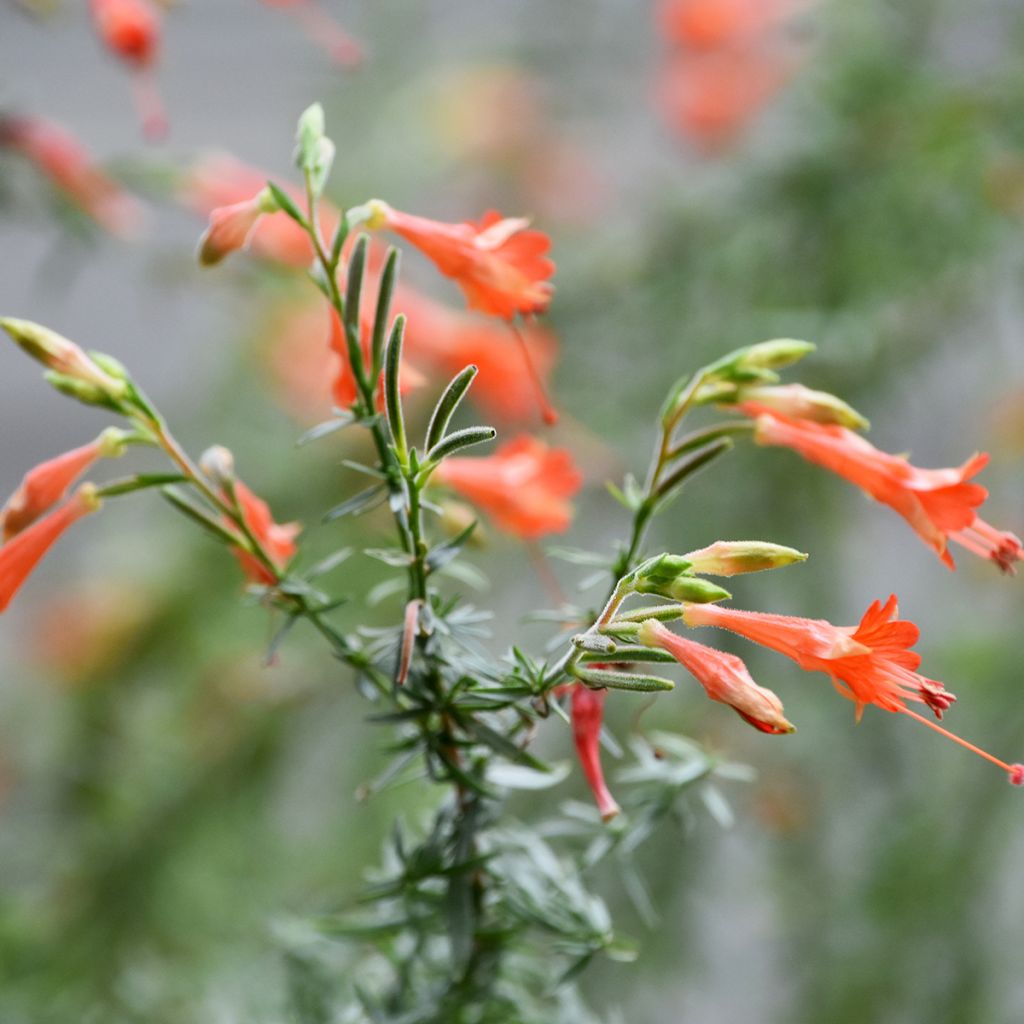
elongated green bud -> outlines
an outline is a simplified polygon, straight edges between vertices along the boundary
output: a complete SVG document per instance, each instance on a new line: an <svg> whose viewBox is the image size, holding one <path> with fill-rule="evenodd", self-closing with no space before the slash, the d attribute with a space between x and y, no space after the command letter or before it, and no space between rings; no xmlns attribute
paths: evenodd
<svg viewBox="0 0 1024 1024"><path fill-rule="evenodd" d="M869 421L848 404L836 396L829 393L808 388L801 384L796 383L787 385L743 387L738 390L736 402L752 402L795 419L801 419L826 424L836 424L854 430L864 430L870 426Z"/></svg>
<svg viewBox="0 0 1024 1024"><path fill-rule="evenodd" d="M33 358L48 368L54 375L50 380L58 389L72 394L80 400L92 404L99 404L122 399L128 392L128 383L108 373L76 344L58 333L31 321L13 318L2 318L0 324L15 342Z"/></svg>
<svg viewBox="0 0 1024 1024"><path fill-rule="evenodd" d="M762 541L718 541L702 549L688 553L685 557L690 560L692 573L719 576L729 576L777 568L807 560L807 554L785 546Z"/></svg>
<svg viewBox="0 0 1024 1024"><path fill-rule="evenodd" d="M717 585L693 575L690 560L686 557L668 554L664 554L647 560L635 570L630 587L635 593L654 594L676 601L704 603L729 599L732 594Z"/></svg>

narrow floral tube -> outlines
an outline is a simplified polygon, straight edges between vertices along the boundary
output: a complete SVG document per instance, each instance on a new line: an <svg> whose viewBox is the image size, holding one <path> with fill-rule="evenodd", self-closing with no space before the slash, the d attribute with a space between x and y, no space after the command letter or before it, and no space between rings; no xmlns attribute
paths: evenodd
<svg viewBox="0 0 1024 1024"><path fill-rule="evenodd" d="M743 661L736 656L700 644L680 636L655 619L649 619L642 624L637 637L638 641L646 646L661 648L669 653L696 678L710 699L730 706L746 721L760 731L771 734L785 734L795 731L795 727L785 718L781 701L772 691L758 685L751 677Z"/></svg>
<svg viewBox="0 0 1024 1024"><path fill-rule="evenodd" d="M600 737L603 721L603 710L608 691L591 689L581 683L571 686L571 717L574 742L578 758L589 786L594 796L602 820L609 821L618 815L621 809L606 785L600 755Z"/></svg>
<svg viewBox="0 0 1024 1024"><path fill-rule="evenodd" d="M0 511L0 531L5 542L25 529L64 498L71 485L100 458L120 455L124 448L119 430L111 429L89 443L45 461L28 472L17 489Z"/></svg>
<svg viewBox="0 0 1024 1024"><path fill-rule="evenodd" d="M101 504L94 487L84 483L68 500L0 546L0 612L5 611L13 598L52 546L71 525L84 516L98 510Z"/></svg>

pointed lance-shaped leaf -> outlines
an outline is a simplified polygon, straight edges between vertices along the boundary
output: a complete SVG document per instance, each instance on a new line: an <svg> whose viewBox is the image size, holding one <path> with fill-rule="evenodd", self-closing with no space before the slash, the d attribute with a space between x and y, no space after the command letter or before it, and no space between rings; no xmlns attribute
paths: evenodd
<svg viewBox="0 0 1024 1024"><path fill-rule="evenodd" d="M672 681L661 677L639 673L633 673L604 668L600 669L578 664L572 668L572 674L591 687L603 687L640 692L661 692L673 690L675 685Z"/></svg>
<svg viewBox="0 0 1024 1024"><path fill-rule="evenodd" d="M405 316L399 313L394 322L386 348L384 362L384 387L385 409L393 441L401 462L405 464L408 458L407 443L400 391L400 375L402 346L404 340Z"/></svg>
<svg viewBox="0 0 1024 1024"><path fill-rule="evenodd" d="M399 265L400 251L392 246L388 251L380 279L372 335L372 379L376 380L384 361L384 349L387 338L391 304Z"/></svg>
<svg viewBox="0 0 1024 1024"><path fill-rule="evenodd" d="M428 452L442 441L451 419L478 372L478 368L472 364L467 366L451 380L440 397L433 411L427 430L425 447Z"/></svg>
<svg viewBox="0 0 1024 1024"><path fill-rule="evenodd" d="M445 458L468 447L493 440L498 432L493 427L485 426L474 426L453 432L426 453L423 473L429 472Z"/></svg>

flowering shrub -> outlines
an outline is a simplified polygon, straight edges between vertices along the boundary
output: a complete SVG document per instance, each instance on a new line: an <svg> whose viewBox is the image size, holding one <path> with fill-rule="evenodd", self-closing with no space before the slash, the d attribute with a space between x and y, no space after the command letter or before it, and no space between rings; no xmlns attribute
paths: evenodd
<svg viewBox="0 0 1024 1024"><path fill-rule="evenodd" d="M483 616L458 587L458 556L480 528L474 513L459 523L446 496L450 491L526 546L569 527L582 476L569 452L532 435L512 436L487 455L469 454L497 437L493 427L452 425L479 372L477 365L448 366L451 380L419 379L419 390L437 396L427 423L414 422L406 403L418 299L398 284L399 250L376 251L371 236L387 230L422 251L462 288L468 308L495 319L473 334L484 362L505 345L489 402L503 410L501 373L510 393L532 395L542 420L555 420L532 331L554 296L548 238L523 220L492 213L452 225L401 212L376 198L339 212L322 199L335 152L317 105L300 118L296 158L300 188L259 180L236 168L198 172L184 191L209 216L198 259L211 266L240 250L291 265L311 259L310 278L323 305L322 338L336 409L302 439L326 446L344 429L367 432L376 461L356 467L371 481L325 514L333 522L386 505L394 522L394 544L363 551L390 569L404 594L404 613L384 630L362 626L360 595L324 581L343 576L347 547L311 565L303 556L300 524L279 524L267 504L243 482L229 450L216 445L193 459L126 367L34 323L9 317L0 322L10 337L42 365L56 390L119 419L95 440L31 470L1 513L0 610L6 609L63 531L112 500L152 490L236 557L249 589L276 623L267 658L271 660L300 622L316 631L376 708L373 718L391 730L389 778L417 766L437 791L428 825L416 832L397 826L357 908L303 923L298 949L332 949L314 969L304 960L294 1001L297 1020L578 1022L588 1020L573 980L598 955L628 960L636 951L614 933L606 905L585 886L581 865L626 861L656 826L710 778L743 778L743 769L680 737L660 734L635 744L636 760L613 795L600 762L604 709L608 696L663 693L676 686L664 673L680 663L709 696L768 737L794 732L779 695L756 682L741 659L678 631L716 626L783 654L804 671L824 673L861 714L870 706L905 715L983 756L1021 786L1024 765L1001 760L936 724L957 699L941 683L918 673L917 626L898 617L895 596L873 603L857 626L839 627L824 620L733 609L719 579L797 565L806 554L768 539L736 540L707 536L705 546L685 553L647 553L648 527L695 476L745 440L790 448L896 510L951 569L950 540L1010 574L1024 555L1020 540L977 515L987 493L974 479L988 458L977 454L957 469L924 469L875 448L858 434L868 423L842 399L779 377L814 351L809 343L784 338L752 344L679 376L659 409L648 475L610 488L627 513L627 530L612 554L566 551L569 560L600 569L608 591L599 607L552 612L560 630L545 657L517 644L501 659L479 645ZM566 718L596 808L568 820L516 822L505 813L509 792L556 786L565 774L533 753L533 739L547 718ZM152 470L105 482L79 482L132 445L162 458Z"/></svg>

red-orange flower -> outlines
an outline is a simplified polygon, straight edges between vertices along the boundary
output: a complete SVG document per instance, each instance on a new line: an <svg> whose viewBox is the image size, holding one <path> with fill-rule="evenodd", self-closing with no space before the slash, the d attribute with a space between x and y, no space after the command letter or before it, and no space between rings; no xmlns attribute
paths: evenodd
<svg viewBox="0 0 1024 1024"><path fill-rule="evenodd" d="M865 706L871 704L891 712L899 712L916 719L1002 768L1016 785L1022 784L1022 767L1010 765L971 744L907 707L907 701L926 704L939 719L956 699L941 683L916 672L921 657L910 649L918 640L919 630L912 622L897 619L897 600L893 594L884 605L877 601L870 606L857 627L837 627L826 621L732 609L710 604L686 604L683 619L688 626L714 626L726 629L787 656L806 671L820 671L830 676L837 691L855 703L858 720Z"/></svg>
<svg viewBox="0 0 1024 1024"><path fill-rule="evenodd" d="M975 510L987 499L987 489L969 481L987 464L988 454L976 454L960 467L930 470L917 468L903 458L882 452L849 429L839 426L792 419L756 403L744 403L738 408L756 418L755 438L759 444L789 447L807 459L856 484L876 500L895 509L951 569L955 567L947 546L948 539L993 560L1003 571L1012 572L1014 563L1024 557L1020 540L1011 533L996 530L978 517Z"/></svg>
<svg viewBox="0 0 1024 1024"><path fill-rule="evenodd" d="M272 563L279 571L283 571L297 550L295 539L302 530L299 523L279 524L274 521L268 505L254 494L243 482L235 480L232 485L247 527L260 544ZM276 576L254 555L239 548L234 552L246 576L251 582L272 585L277 582Z"/></svg>
<svg viewBox="0 0 1024 1024"><path fill-rule="evenodd" d="M215 209L249 201L265 188L269 175L246 165L226 154L213 153L194 163L185 176L180 189L180 199L202 217L209 218ZM259 258L292 267L304 268L310 266L314 253L307 233L284 212L267 213L257 221L248 238L249 250ZM318 203L322 231L329 238L337 226L340 215L329 203ZM305 210L305 198L296 190L285 187L286 191L300 209Z"/></svg>
<svg viewBox="0 0 1024 1024"><path fill-rule="evenodd" d="M230 253L244 248L261 218L273 210L268 208L265 192L262 190L257 194L237 203L215 208L210 212L208 225L200 239L198 253L200 263L207 266L218 264Z"/></svg>
<svg viewBox="0 0 1024 1024"><path fill-rule="evenodd" d="M517 314L541 313L548 308L554 288L548 280L554 272L556 265L546 256L551 240L541 232L528 229L528 221L521 218L503 218L495 211L488 211L479 222L444 223L397 211L385 203L376 200L371 202L372 212L371 227L385 227L400 235L430 258L442 273L456 280L466 296L469 308L510 320Z"/></svg>
<svg viewBox="0 0 1024 1024"><path fill-rule="evenodd" d="M99 508L101 503L96 494L95 488L88 484L83 484L66 502L36 521L0 546L0 612L4 611L20 588L51 547L74 522Z"/></svg>
<svg viewBox="0 0 1024 1024"><path fill-rule="evenodd" d="M72 203L106 230L121 237L129 237L137 229L142 212L137 202L95 164L83 146L68 132L56 124L37 118L9 117L0 120L0 144L16 149Z"/></svg>
<svg viewBox="0 0 1024 1024"><path fill-rule="evenodd" d="M571 701L570 708L574 744L581 767L602 819L607 823L622 811L606 785L600 755L600 738L603 722L603 709L608 692L604 689L594 690L577 681L555 687L553 692L557 697L569 692ZM594 664L594 668L607 667Z"/></svg>
<svg viewBox="0 0 1024 1024"><path fill-rule="evenodd" d="M658 9L658 21L662 36L667 40L692 50L716 49L731 44L758 33L783 20L800 8L806 5L804 0L661 0Z"/></svg>
<svg viewBox="0 0 1024 1024"><path fill-rule="evenodd" d="M522 436L502 445L494 455L479 458L457 457L445 459L434 473L435 479L487 511L501 529L525 539L535 539L551 532L563 532L571 523L573 509L568 499L580 489L584 478L565 449L552 449L534 437Z"/></svg>
<svg viewBox="0 0 1024 1024"><path fill-rule="evenodd" d="M707 150L714 151L726 145L748 125L793 75L794 63L788 56L753 46L742 46L703 54L673 54L661 70L657 87L657 98L667 120L680 132Z"/></svg>
<svg viewBox="0 0 1024 1024"><path fill-rule="evenodd" d="M158 55L161 28L158 10L147 0L90 0L91 15L99 38L108 49L132 67L135 72L135 97L143 122L144 132L151 137L160 137L166 132L166 117L150 76Z"/></svg>
<svg viewBox="0 0 1024 1024"><path fill-rule="evenodd" d="M323 9L315 0L262 0L268 6L289 9L301 23L311 40L325 50L335 62L344 67L354 67L363 61L362 47L332 18Z"/></svg>
<svg viewBox="0 0 1024 1024"><path fill-rule="evenodd" d="M638 638L645 645L659 647L667 651L697 679L710 699L730 706L746 721L760 731L771 734L784 734L794 732L794 726L785 719L781 701L772 691L758 685L751 677L743 661L736 656L697 643L680 636L656 620L651 619L642 624Z"/></svg>
<svg viewBox="0 0 1024 1024"><path fill-rule="evenodd" d="M123 450L123 444L117 431L103 433L94 441L45 461L28 472L17 489L0 511L0 531L5 542L25 529L64 498L71 485L99 458L119 455Z"/></svg>

